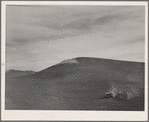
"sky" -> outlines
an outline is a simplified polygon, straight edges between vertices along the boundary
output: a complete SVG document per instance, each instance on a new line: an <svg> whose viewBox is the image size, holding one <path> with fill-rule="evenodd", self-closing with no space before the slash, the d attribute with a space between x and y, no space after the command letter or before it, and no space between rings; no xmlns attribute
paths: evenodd
<svg viewBox="0 0 149 122"><path fill-rule="evenodd" d="M30 70L39 71L56 64L64 60L79 57L91 57L111 59L120 60L140 62L145 62L145 6L118 6L86 5L55 5L41 6L17 5L19 6L11 5L7 5L6 10L6 70L11 69L26 70Z"/></svg>

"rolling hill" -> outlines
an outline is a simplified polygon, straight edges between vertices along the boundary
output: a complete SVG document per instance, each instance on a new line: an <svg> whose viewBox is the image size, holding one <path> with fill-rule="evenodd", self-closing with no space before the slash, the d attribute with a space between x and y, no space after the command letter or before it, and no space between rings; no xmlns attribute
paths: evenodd
<svg viewBox="0 0 149 122"><path fill-rule="evenodd" d="M6 76L6 104L5 108L8 110L124 110L128 110L143 111L144 109L144 63L113 60L107 59L95 58L80 57L76 58L63 61L57 64L38 72L31 74L13 77L13 78Z"/></svg>

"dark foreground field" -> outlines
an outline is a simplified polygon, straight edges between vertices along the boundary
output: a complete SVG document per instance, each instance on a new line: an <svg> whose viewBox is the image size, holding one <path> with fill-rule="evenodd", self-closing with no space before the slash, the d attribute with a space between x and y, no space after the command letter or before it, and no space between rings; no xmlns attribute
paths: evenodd
<svg viewBox="0 0 149 122"><path fill-rule="evenodd" d="M119 110L126 111L124 110L144 111L144 63L112 60L95 58L74 58L76 59L67 60L41 71L34 73L35 72L20 71L12 70L6 73L6 86L5 109L10 110Z"/></svg>

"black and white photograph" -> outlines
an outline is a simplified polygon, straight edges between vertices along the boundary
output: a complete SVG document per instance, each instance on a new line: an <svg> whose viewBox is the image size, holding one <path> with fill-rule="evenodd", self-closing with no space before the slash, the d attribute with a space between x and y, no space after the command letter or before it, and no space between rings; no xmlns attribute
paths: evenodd
<svg viewBox="0 0 149 122"><path fill-rule="evenodd" d="M148 25L147 21L148 9L147 2L133 2L135 4L122 2L109 2L109 4L102 2L50 2L42 3L41 1L35 2L13 2L4 2L2 9L3 28L2 45L2 89L2 110L4 118L6 119L5 112L37 112L76 112L82 116L86 116L78 112L97 112L95 116L100 116L99 112L111 112L119 114L118 112L133 113L141 112L142 118L135 115L136 119L145 120L145 116L147 111L148 81L147 77L148 45L147 31ZM125 116L121 114L122 120L125 120ZM57 114L57 118L61 118L60 113ZM10 120L13 116L7 116ZM21 116L17 117L21 120Z"/></svg>

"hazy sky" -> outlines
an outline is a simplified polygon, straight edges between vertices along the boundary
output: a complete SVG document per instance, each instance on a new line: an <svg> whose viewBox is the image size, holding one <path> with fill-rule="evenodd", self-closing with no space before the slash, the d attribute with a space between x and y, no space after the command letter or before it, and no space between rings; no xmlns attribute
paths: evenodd
<svg viewBox="0 0 149 122"><path fill-rule="evenodd" d="M144 62L145 58L144 56L145 52L145 6L98 6L88 6L66 5L64 6L60 5L56 6L50 5L52 6L7 6L6 11L6 69L33 70L38 71L51 66L64 60L73 58L78 57L93 57L102 58L123 60Z"/></svg>

